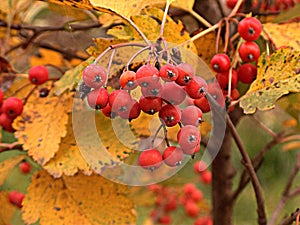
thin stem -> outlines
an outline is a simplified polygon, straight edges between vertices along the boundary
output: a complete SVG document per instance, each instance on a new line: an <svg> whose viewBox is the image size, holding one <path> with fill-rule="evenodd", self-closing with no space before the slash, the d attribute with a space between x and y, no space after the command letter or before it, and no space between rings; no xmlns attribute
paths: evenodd
<svg viewBox="0 0 300 225"><path fill-rule="evenodd" d="M159 132L164 126L165 125L161 124L156 131L151 142L151 148L153 148L155 140L156 139Z"/></svg>
<svg viewBox="0 0 300 225"><path fill-rule="evenodd" d="M242 4L244 0L238 0L238 1L235 6L231 12L228 17L232 17L236 15L236 14L240 8L240 7Z"/></svg>
<svg viewBox="0 0 300 225"><path fill-rule="evenodd" d="M162 123L164 131L165 140L167 147L170 147L170 145L169 141L167 137L167 129L165 125L163 124Z"/></svg>
<svg viewBox="0 0 300 225"><path fill-rule="evenodd" d="M166 21L167 17L167 16L171 2L170 0L167 0L166 5L164 12L164 13L160 29L160 37L163 37L163 34Z"/></svg>
<svg viewBox="0 0 300 225"><path fill-rule="evenodd" d="M15 142L11 143L0 143L0 148L4 148L0 150L1 153L4 149L9 149L10 150L19 145L22 145L18 142Z"/></svg>
<svg viewBox="0 0 300 225"><path fill-rule="evenodd" d="M225 40L224 51L222 52L226 53L228 50L228 45L230 37L230 24L228 19L226 17L225 20Z"/></svg>
<svg viewBox="0 0 300 225"><path fill-rule="evenodd" d="M221 36L221 34L223 19L222 21L221 19L220 24L218 28L216 40L216 48L215 46L216 50L216 54L219 53L219 44Z"/></svg>
<svg viewBox="0 0 300 225"><path fill-rule="evenodd" d="M230 67L229 73L228 88L228 94L227 95L230 100L231 92L232 78L232 67Z"/></svg>
<svg viewBox="0 0 300 225"><path fill-rule="evenodd" d="M136 52L129 60L126 65L126 70L129 70L129 66L136 57L146 50L150 48L151 47L147 46L143 48Z"/></svg>
<svg viewBox="0 0 300 225"><path fill-rule="evenodd" d="M274 138L278 135L277 134L263 123L254 115L253 118L261 128L269 134Z"/></svg>
<svg viewBox="0 0 300 225"><path fill-rule="evenodd" d="M193 16L200 22L204 25L209 28L210 27L212 27L212 25L206 20L193 10L189 10L188 12Z"/></svg>
<svg viewBox="0 0 300 225"><path fill-rule="evenodd" d="M110 75L110 72L113 60L116 50L117 49L113 49L111 54L108 66L107 71L107 76L109 79ZM107 78L107 80L106 83L108 80ZM106 87L106 84L105 85Z"/></svg>
<svg viewBox="0 0 300 225"><path fill-rule="evenodd" d="M258 223L260 225L265 225L267 224L267 220L266 215L264 202L261 185L260 184L254 168L250 158L238 133L228 114L227 115L227 123L229 127L231 133L243 158L243 163L247 170L249 174L255 194L256 198L257 205Z"/></svg>

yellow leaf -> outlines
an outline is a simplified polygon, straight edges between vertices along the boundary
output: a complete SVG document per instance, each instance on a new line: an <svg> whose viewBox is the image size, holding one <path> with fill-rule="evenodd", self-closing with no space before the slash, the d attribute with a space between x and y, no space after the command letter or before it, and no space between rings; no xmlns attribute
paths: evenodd
<svg viewBox="0 0 300 225"><path fill-rule="evenodd" d="M27 74L19 74L17 78L15 79L13 83L10 87L6 92L7 97L8 96L12 96L20 98L23 98L29 94L35 87L35 85L31 84L28 78Z"/></svg>
<svg viewBox="0 0 300 225"><path fill-rule="evenodd" d="M10 173L13 168L25 158L25 155L17 155L17 156L10 158L0 163L0 186L2 186L5 180Z"/></svg>
<svg viewBox="0 0 300 225"><path fill-rule="evenodd" d="M117 23L121 23L122 21L122 20L119 16L111 14L106 13L102 13L98 18L98 20L102 26L103 28L108 27L112 25Z"/></svg>
<svg viewBox="0 0 300 225"><path fill-rule="evenodd" d="M268 37L270 37L272 41L278 49L279 48L284 46L288 46L292 47L297 50L300 50L300 42L299 44L300 36L300 24L299 22L296 22L292 23L280 24L268 23L264 24L263 27Z"/></svg>
<svg viewBox="0 0 300 225"><path fill-rule="evenodd" d="M54 96L45 98L33 97L27 101L27 103L24 108L22 115L15 119L13 127L17 130L15 134L21 144L23 144L23 149L27 151L30 156L41 165L43 165L51 159L58 150L60 141L66 134L66 125L68 121L68 117L67 113L71 111L73 97L72 94L65 94L58 97Z"/></svg>
<svg viewBox="0 0 300 225"><path fill-rule="evenodd" d="M0 191L0 206L1 204L0 211L0 223L1 225L5 225L10 224L11 221L15 212L16 212L17 207L10 203L9 204L8 197L8 193L4 191Z"/></svg>
<svg viewBox="0 0 300 225"><path fill-rule="evenodd" d="M67 128L67 135L62 139L58 150L55 155L44 167L49 173L55 177L61 177L63 174L67 176L72 176L79 171L83 171L84 174L89 175L92 173L87 162L83 158L79 150L74 137L73 129L71 124L72 120L71 116L69 116L69 120Z"/></svg>
<svg viewBox="0 0 300 225"><path fill-rule="evenodd" d="M270 109L274 107L274 102L282 96L291 92L300 92L300 76L299 72L300 68L300 51L293 50L292 48L282 48L273 53L269 58L265 53L261 55L257 67L258 69L257 78L251 85L249 89L245 95L241 97L240 101L240 105L244 110L244 112L248 114L253 113L258 109L261 110L266 110Z"/></svg>
<svg viewBox="0 0 300 225"><path fill-rule="evenodd" d="M71 18L78 21L79 20L88 20L89 18L88 14L83 10L79 9L74 9L74 7L66 6L62 7L56 4L49 4L48 8L49 10L54 12L63 16L68 16L69 20L71 20Z"/></svg>
<svg viewBox="0 0 300 225"><path fill-rule="evenodd" d="M283 152L284 151L299 150L300 148L300 141L292 141L294 142L285 143L282 148Z"/></svg>
<svg viewBox="0 0 300 225"><path fill-rule="evenodd" d="M85 61L80 64L74 68L67 71L65 73L55 84L53 91L56 95L60 95L64 92L68 90L71 90L75 88L80 80L82 75L82 71L83 69L94 61L94 57L90 57Z"/></svg>
<svg viewBox="0 0 300 225"><path fill-rule="evenodd" d="M35 222L39 219L41 225L56 224L82 224L87 225L91 224L95 225L110 224L122 225L129 224L134 224L135 220L134 209L134 203L125 195L129 192L126 186L114 183L107 180L100 176L95 175L87 176L80 174L70 177L63 176L63 178L55 179L45 171L40 171L33 176L32 181L28 189L28 192L23 202L23 219L27 225Z"/></svg>
<svg viewBox="0 0 300 225"><path fill-rule="evenodd" d="M40 51L40 56L32 56L30 59L30 65L33 66L50 64L53 65L60 67L60 66L64 65L64 61L63 56L59 53L55 51L50 50L41 48L39 51Z"/></svg>

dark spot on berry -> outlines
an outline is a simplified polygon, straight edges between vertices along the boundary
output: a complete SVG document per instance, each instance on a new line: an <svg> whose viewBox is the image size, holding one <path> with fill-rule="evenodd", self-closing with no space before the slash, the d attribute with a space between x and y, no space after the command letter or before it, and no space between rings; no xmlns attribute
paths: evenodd
<svg viewBox="0 0 300 225"><path fill-rule="evenodd" d="M132 80L128 81L126 85L129 87L133 87L134 85L134 81L130 81Z"/></svg>
<svg viewBox="0 0 300 225"><path fill-rule="evenodd" d="M183 79L186 84L187 84L191 81L191 77L188 75L183 78L185 79Z"/></svg>
<svg viewBox="0 0 300 225"><path fill-rule="evenodd" d="M254 56L251 54L250 54L246 57L250 60L253 60Z"/></svg>
<svg viewBox="0 0 300 225"><path fill-rule="evenodd" d="M169 78L173 78L175 75L175 73L173 71L169 70L167 70L167 73Z"/></svg>
<svg viewBox="0 0 300 225"><path fill-rule="evenodd" d="M214 64L213 67L215 70L219 70L220 68L218 64Z"/></svg>
<svg viewBox="0 0 300 225"><path fill-rule="evenodd" d="M98 110L102 109L101 108L99 105L95 105L95 109Z"/></svg>
<svg viewBox="0 0 300 225"><path fill-rule="evenodd" d="M189 138L189 142L194 142L196 139L197 138L193 135L190 135Z"/></svg>
<svg viewBox="0 0 300 225"><path fill-rule="evenodd" d="M150 84L146 82L142 82L141 85L143 87L148 87L149 85Z"/></svg>
<svg viewBox="0 0 300 225"><path fill-rule="evenodd" d="M95 76L94 82L102 82L102 79L100 75L99 74Z"/></svg>
<svg viewBox="0 0 300 225"><path fill-rule="evenodd" d="M159 93L159 89L155 89L157 88L153 89L152 88L151 93L155 96L157 96Z"/></svg>
<svg viewBox="0 0 300 225"><path fill-rule="evenodd" d="M9 110L8 113L10 115L14 115L16 113L12 110Z"/></svg>
<svg viewBox="0 0 300 225"><path fill-rule="evenodd" d="M251 34L255 34L255 31L251 26L248 31L250 35Z"/></svg>
<svg viewBox="0 0 300 225"><path fill-rule="evenodd" d="M152 109L147 112L151 115L152 115L156 112L154 111L156 110Z"/></svg>
<svg viewBox="0 0 300 225"><path fill-rule="evenodd" d="M32 78L32 82L35 83L39 82L38 81L36 78Z"/></svg>

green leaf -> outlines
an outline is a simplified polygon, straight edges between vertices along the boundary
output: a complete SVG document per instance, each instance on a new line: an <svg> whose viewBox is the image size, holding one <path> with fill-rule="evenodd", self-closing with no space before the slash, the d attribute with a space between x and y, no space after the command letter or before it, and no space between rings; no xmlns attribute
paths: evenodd
<svg viewBox="0 0 300 225"><path fill-rule="evenodd" d="M291 92L300 92L300 51L297 51L292 48L288 47L289 48L282 48L278 50L269 57L264 52L260 58L257 67L258 71L257 78L251 85L248 91L240 100L240 106L245 110L243 111L247 114L255 113L256 109L263 110L267 110L272 108L276 105L273 104L282 96L287 94Z"/></svg>
<svg viewBox="0 0 300 225"><path fill-rule="evenodd" d="M286 11L284 11L277 16L277 17L272 20L272 22L277 23L278 23L289 20L299 17L300 7L300 3L297 3L295 6L290 9Z"/></svg>

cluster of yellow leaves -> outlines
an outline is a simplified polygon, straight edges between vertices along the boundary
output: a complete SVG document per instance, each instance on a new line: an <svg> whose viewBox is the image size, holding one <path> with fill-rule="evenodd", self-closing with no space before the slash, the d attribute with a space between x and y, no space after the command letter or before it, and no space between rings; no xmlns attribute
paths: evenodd
<svg viewBox="0 0 300 225"><path fill-rule="evenodd" d="M31 224L39 220L41 224L83 224L87 225L92 224L134 224L135 220L134 203L126 197L128 190L126 186L114 183L107 180L100 176L95 175L87 176L80 174L73 176L64 176L58 179L54 178L45 171L41 171L34 175L25 198L23 202L22 215L26 224Z"/></svg>
<svg viewBox="0 0 300 225"><path fill-rule="evenodd" d="M295 50L289 47L287 48L282 48L277 51L268 57L264 52L259 60L257 67L258 69L257 78L251 85L249 89L245 95L240 99L240 105L244 110L245 113L254 113L258 109L263 110L267 110L273 108L275 101L279 99L282 96L291 92L300 92L300 51Z"/></svg>

